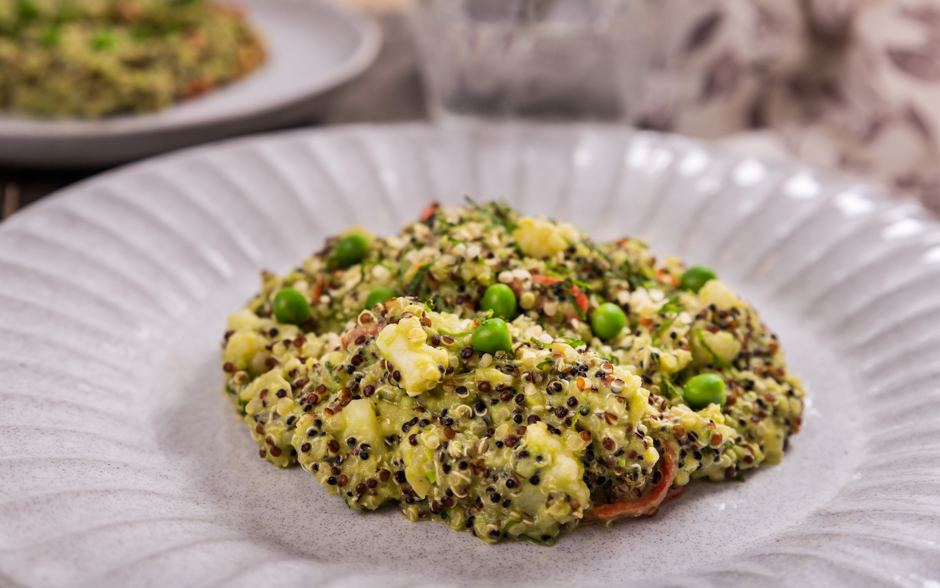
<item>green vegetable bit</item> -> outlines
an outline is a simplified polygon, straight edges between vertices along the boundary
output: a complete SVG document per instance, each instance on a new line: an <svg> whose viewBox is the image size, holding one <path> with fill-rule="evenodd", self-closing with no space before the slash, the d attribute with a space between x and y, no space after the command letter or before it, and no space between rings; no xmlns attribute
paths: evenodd
<svg viewBox="0 0 940 588"><path fill-rule="evenodd" d="M108 31L101 30L95 33L92 39L92 48L98 51L112 49L116 43L114 36Z"/></svg>
<svg viewBox="0 0 940 588"><path fill-rule="evenodd" d="M391 289L387 287L379 287L372 290L367 297L365 303L365 309L370 310L377 304L384 304L384 302L396 296L396 293Z"/></svg>
<svg viewBox="0 0 940 588"><path fill-rule="evenodd" d="M370 247L368 240L362 235L354 233L341 238L337 243L334 249L332 260L335 264L344 267L348 267L364 260L369 253Z"/></svg>
<svg viewBox="0 0 940 588"><path fill-rule="evenodd" d="M39 8L37 3L32 0L20 0L16 6L18 16L20 19L27 20L36 18L39 14Z"/></svg>
<svg viewBox="0 0 940 588"><path fill-rule="evenodd" d="M501 350L511 354L512 352L512 340L507 326L504 320L497 318L486 321L474 330L471 339L472 348L482 352L494 354Z"/></svg>
<svg viewBox="0 0 940 588"><path fill-rule="evenodd" d="M611 303L603 303L591 315L591 323L592 329L595 335L602 340L608 340L616 336L626 326L626 318L625 314L621 308L615 304Z"/></svg>
<svg viewBox="0 0 940 588"><path fill-rule="evenodd" d="M685 383L683 391L683 396L689 406L695 410L701 410L712 404L724 405L726 401L726 393L724 381L717 374L710 373L696 375Z"/></svg>
<svg viewBox="0 0 940 588"><path fill-rule="evenodd" d="M704 266L694 266L687 269L680 278L680 287L686 290L696 293L709 281L717 279L717 274L711 268Z"/></svg>
<svg viewBox="0 0 940 588"><path fill-rule="evenodd" d="M517 310L517 302L515 294L510 287L504 284L495 284L487 288L482 299L482 310L491 310L494 317L500 318L511 321L515 317Z"/></svg>
<svg viewBox="0 0 940 588"><path fill-rule="evenodd" d="M298 291L292 288L283 288L275 296L273 303L275 316L278 322L282 323L299 325L308 321L311 317L311 309L310 305L304 296Z"/></svg>

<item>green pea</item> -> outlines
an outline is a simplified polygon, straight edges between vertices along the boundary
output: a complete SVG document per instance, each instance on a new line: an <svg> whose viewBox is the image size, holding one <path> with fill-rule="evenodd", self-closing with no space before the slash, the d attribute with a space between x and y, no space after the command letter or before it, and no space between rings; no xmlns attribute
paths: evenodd
<svg viewBox="0 0 940 588"><path fill-rule="evenodd" d="M275 296L273 304L275 316L278 322L286 324L292 324L299 325L308 321L311 317L311 309L310 305L304 296L298 291L292 288L282 288Z"/></svg>
<svg viewBox="0 0 940 588"><path fill-rule="evenodd" d="M494 354L501 350L512 354L512 340L507 326L504 320L496 318L488 320L474 330L471 339L472 348L482 352Z"/></svg>
<svg viewBox="0 0 940 588"><path fill-rule="evenodd" d="M489 310L493 310L493 317L502 318L510 321L515 317L517 309L517 302L515 294L510 287L504 284L496 284L488 287L482 299L482 308L484 311Z"/></svg>
<svg viewBox="0 0 940 588"><path fill-rule="evenodd" d="M337 243L334 249L333 256L333 261L341 267L348 267L360 262L365 259L369 252L370 246L368 241L363 235L354 233L341 238Z"/></svg>
<svg viewBox="0 0 940 588"><path fill-rule="evenodd" d="M683 397L690 407L696 410L701 410L712 404L724 405L726 401L726 393L724 381L718 375L711 373L704 373L696 376L688 380L685 384L683 390Z"/></svg>
<svg viewBox="0 0 940 588"><path fill-rule="evenodd" d="M687 290L697 293L708 281L717 279L717 274L711 268L704 266L694 266L687 269L680 278L680 287Z"/></svg>
<svg viewBox="0 0 940 588"><path fill-rule="evenodd" d="M621 308L615 304L611 303L603 303L591 315L591 323L592 329L595 335L602 340L608 340L619 334L626 324L626 318L625 314Z"/></svg>
<svg viewBox="0 0 940 588"><path fill-rule="evenodd" d="M387 287L378 287L371 291L365 301L365 309L370 310L377 304L382 304L389 299L396 297L396 293L391 289Z"/></svg>

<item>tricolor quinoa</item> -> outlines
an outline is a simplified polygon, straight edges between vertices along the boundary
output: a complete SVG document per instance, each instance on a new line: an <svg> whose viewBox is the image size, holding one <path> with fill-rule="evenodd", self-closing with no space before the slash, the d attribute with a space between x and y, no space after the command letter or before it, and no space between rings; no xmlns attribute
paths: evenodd
<svg viewBox="0 0 940 588"><path fill-rule="evenodd" d="M436 520L490 542L511 538L546 543L580 525L655 514L661 505L680 496L691 479L739 480L742 471L781 460L789 437L800 429L804 393L798 379L787 372L782 349L751 308L703 268L686 269L674 258L659 264L642 242L629 239L597 244L570 224L523 216L497 203L457 208L431 207L397 236L375 237L358 228L331 240L298 269L282 277L264 273L261 293L230 319L223 343L224 389L267 460L283 468L297 463L355 510L371 510L392 499L409 520Z"/></svg>

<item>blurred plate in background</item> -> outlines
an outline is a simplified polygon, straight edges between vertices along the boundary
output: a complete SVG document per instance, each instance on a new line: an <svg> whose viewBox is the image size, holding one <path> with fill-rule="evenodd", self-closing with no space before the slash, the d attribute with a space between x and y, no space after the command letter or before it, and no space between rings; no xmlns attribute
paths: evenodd
<svg viewBox="0 0 940 588"><path fill-rule="evenodd" d="M377 24L367 16L343 9L325 0L241 0L251 22L263 36L268 48L268 60L258 71L227 86L159 112L94 120L72 120L52 121L0 115L0 164L31 166L108 166L207 141L284 126L302 121L310 115L313 99L324 92L356 76L372 63L380 47L381 35Z"/></svg>

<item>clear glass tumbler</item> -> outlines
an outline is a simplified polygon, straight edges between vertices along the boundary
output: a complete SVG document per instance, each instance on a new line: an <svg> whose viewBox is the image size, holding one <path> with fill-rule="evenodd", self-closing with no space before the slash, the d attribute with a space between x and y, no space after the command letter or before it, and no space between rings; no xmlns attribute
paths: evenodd
<svg viewBox="0 0 940 588"><path fill-rule="evenodd" d="M620 97L611 37L612 23L624 6L624 0L420 0L413 22L424 74L425 89L432 115L438 120L465 117L502 118L620 120L622 103Z"/></svg>

